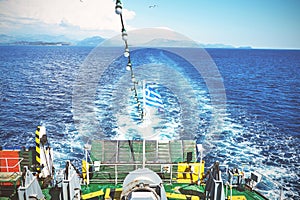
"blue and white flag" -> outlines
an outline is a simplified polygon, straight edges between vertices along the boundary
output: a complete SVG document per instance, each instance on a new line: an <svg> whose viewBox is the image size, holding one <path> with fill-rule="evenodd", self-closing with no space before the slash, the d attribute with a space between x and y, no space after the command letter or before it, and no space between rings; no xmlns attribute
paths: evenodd
<svg viewBox="0 0 300 200"><path fill-rule="evenodd" d="M161 108L165 107L163 105L163 100L162 102L161 95L156 91L157 86L153 84L146 84L144 97L145 99L145 103L147 106L151 106Z"/></svg>

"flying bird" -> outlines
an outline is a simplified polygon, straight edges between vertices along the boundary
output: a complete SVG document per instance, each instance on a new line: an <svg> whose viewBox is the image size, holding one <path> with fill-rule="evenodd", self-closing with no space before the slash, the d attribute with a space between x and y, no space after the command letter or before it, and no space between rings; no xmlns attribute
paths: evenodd
<svg viewBox="0 0 300 200"><path fill-rule="evenodd" d="M158 5L150 5L149 8L153 8L158 7Z"/></svg>

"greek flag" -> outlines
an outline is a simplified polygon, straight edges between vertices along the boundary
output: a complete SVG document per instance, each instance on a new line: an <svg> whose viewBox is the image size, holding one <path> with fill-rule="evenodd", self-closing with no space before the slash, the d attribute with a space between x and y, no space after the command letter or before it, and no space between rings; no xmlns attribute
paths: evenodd
<svg viewBox="0 0 300 200"><path fill-rule="evenodd" d="M163 108L163 103L161 97L161 95L156 91L157 86L152 84L146 84L144 97L145 99L145 103L147 106L151 106L161 108Z"/></svg>

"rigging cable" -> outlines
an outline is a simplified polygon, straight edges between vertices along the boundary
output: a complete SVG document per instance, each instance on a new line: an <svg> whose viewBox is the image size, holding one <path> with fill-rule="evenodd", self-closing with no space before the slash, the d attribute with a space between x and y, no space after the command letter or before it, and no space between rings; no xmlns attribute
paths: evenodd
<svg viewBox="0 0 300 200"><path fill-rule="evenodd" d="M130 71L131 75L131 80L133 84L133 88L131 89L134 93L134 98L136 102L138 109L138 110L140 113L141 120L143 120L144 114L144 112L141 106L141 103L138 97L137 89L138 81L136 81L132 66L130 55L130 50L129 52L128 44L127 39L128 41L128 35L125 28L122 13L122 5L121 0L116 0L115 12L120 16L121 23L122 29L121 28L122 38L125 44L125 47L124 56L127 57L128 61L127 63L126 70Z"/></svg>

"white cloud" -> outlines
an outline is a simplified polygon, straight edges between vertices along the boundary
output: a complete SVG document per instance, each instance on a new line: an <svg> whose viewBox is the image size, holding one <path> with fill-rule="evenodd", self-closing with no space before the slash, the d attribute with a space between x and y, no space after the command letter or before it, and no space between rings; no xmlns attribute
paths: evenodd
<svg viewBox="0 0 300 200"><path fill-rule="evenodd" d="M121 28L119 16L115 14L114 8L116 3L111 0L50 0L10 0L8 1L0 1L0 32L22 32L29 28L33 31L40 31L57 32L57 34L79 34L77 35L99 32L99 34L109 34L119 32ZM123 16L125 20L129 20L135 17L135 12L123 9ZM79 31L78 33L75 33L74 30Z"/></svg>

